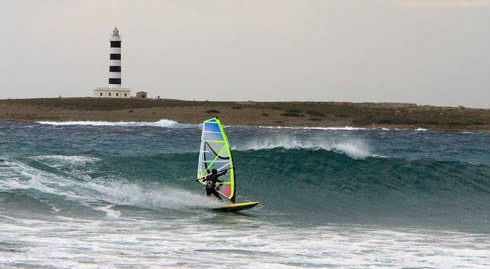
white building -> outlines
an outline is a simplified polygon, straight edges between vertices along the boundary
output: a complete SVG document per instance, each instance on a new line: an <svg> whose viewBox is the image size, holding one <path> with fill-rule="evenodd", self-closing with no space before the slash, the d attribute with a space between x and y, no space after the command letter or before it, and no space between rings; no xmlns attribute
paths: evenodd
<svg viewBox="0 0 490 269"><path fill-rule="evenodd" d="M94 97L105 98L130 98L130 89L120 88L113 88L107 87L105 88L98 88L94 90Z"/></svg>
<svg viewBox="0 0 490 269"><path fill-rule="evenodd" d="M130 88L122 88L121 67L121 39L119 33L119 31L116 26L110 40L110 55L109 74L108 87L96 88L94 91L94 97L111 98L130 98Z"/></svg>

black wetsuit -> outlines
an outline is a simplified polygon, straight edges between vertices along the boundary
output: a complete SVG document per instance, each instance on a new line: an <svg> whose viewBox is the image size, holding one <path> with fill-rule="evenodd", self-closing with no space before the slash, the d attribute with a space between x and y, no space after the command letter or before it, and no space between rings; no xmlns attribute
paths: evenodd
<svg viewBox="0 0 490 269"><path fill-rule="evenodd" d="M207 196L209 196L213 195L219 199L222 200L221 196L219 194L216 189L216 183L219 182L223 182L217 178L225 174L226 174L227 171L226 170L222 172L221 173L211 174L207 175L203 180L203 182L206 182L206 192Z"/></svg>

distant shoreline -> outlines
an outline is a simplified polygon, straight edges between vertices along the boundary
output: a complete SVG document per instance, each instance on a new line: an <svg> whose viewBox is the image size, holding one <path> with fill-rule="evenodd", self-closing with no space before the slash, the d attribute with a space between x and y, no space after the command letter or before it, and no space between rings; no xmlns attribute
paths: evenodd
<svg viewBox="0 0 490 269"><path fill-rule="evenodd" d="M0 121L65 121L154 122L164 119L174 120L180 123L199 123L208 118L214 116L220 117L225 124L230 125L297 127L339 127L348 126L365 128L414 129L421 128L433 130L464 131L490 131L490 109L482 109L457 107L419 106L415 104L397 103L359 103L337 102L266 102L194 101L163 99L158 100L148 99L114 99L92 98L41 98L39 99L16 99L0 100Z"/></svg>

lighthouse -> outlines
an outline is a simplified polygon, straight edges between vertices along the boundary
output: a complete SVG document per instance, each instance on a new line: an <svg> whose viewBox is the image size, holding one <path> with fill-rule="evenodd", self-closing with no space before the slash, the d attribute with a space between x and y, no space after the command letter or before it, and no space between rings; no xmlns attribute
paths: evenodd
<svg viewBox="0 0 490 269"><path fill-rule="evenodd" d="M119 33L119 31L116 26L110 40L110 55L109 78L109 88L121 88L121 39Z"/></svg>
<svg viewBox="0 0 490 269"><path fill-rule="evenodd" d="M115 27L112 33L110 40L109 63L109 68L108 87L95 88L94 93L94 97L105 98L130 98L130 88L122 88L121 63L122 58L121 49L122 40L117 27Z"/></svg>

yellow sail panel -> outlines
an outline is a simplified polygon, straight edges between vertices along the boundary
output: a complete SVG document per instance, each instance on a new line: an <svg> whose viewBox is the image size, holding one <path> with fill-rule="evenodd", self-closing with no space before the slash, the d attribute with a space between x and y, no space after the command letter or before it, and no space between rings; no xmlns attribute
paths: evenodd
<svg viewBox="0 0 490 269"><path fill-rule="evenodd" d="M217 188L217 192L234 203L236 200L236 187L233 163L231 151L227 137L223 127L219 120L216 117L203 122L200 152L199 156L197 178L200 179L210 173L215 168L218 172L218 173L224 170L229 170L226 174L219 178L223 181L222 185Z"/></svg>

